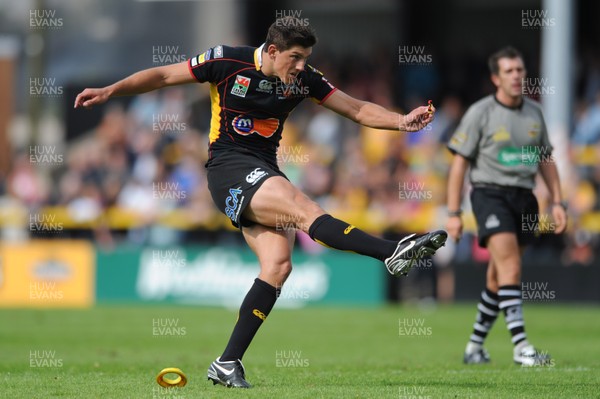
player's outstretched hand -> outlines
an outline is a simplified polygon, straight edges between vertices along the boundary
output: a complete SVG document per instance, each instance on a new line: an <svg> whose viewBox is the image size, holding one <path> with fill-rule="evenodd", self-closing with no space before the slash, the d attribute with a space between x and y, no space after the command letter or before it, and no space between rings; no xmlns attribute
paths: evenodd
<svg viewBox="0 0 600 399"><path fill-rule="evenodd" d="M78 94L75 100L74 107L75 108L83 107L88 108L92 107L92 106L101 104L105 102L109 99L109 95L108 91L104 88L87 88Z"/></svg>
<svg viewBox="0 0 600 399"><path fill-rule="evenodd" d="M418 107L410 112L409 114L402 116L399 125L399 130L402 131L413 132L418 131L422 129L434 120L435 108L430 102L430 106L422 106Z"/></svg>

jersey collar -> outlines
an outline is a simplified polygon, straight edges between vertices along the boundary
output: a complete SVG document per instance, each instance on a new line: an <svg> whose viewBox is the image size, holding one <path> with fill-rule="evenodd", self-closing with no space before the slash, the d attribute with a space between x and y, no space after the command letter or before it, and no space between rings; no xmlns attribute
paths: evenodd
<svg viewBox="0 0 600 399"><path fill-rule="evenodd" d="M522 96L522 100L520 104L514 107L511 107L506 105L499 101L495 94L493 96L496 103L505 108L511 110L521 110L525 101L525 100Z"/></svg>
<svg viewBox="0 0 600 399"><path fill-rule="evenodd" d="M264 47L265 43L264 43L254 51L254 60L255 66L257 71L261 69L262 65L262 51Z"/></svg>

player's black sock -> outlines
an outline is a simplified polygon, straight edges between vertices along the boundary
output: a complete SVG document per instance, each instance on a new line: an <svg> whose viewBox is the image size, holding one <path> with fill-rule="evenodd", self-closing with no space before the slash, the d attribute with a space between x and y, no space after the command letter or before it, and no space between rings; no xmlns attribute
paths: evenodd
<svg viewBox="0 0 600 399"><path fill-rule="evenodd" d="M241 360L256 333L270 312L276 302L277 296L276 288L257 278L244 299L240 307L238 319L226 348L220 358L221 361Z"/></svg>
<svg viewBox="0 0 600 399"><path fill-rule="evenodd" d="M499 309L504 311L507 327L512 336L512 343L516 346L521 342L526 340L526 335L524 326L524 322L522 310L522 298L521 287L518 285L507 285L499 287L498 293L499 299Z"/></svg>
<svg viewBox="0 0 600 399"><path fill-rule="evenodd" d="M352 251L362 255L369 256L383 261L394 253L398 243L397 242L374 237L351 225L338 219L332 217L331 215L325 214L317 218L309 228L309 236L315 241L327 246L340 250Z"/></svg>
<svg viewBox="0 0 600 399"><path fill-rule="evenodd" d="M499 312L499 305L498 307L499 299L498 294L493 292L487 288L481 293L480 301L478 305L478 311L473 328L473 332L470 338L470 341L476 344L482 345L497 317Z"/></svg>

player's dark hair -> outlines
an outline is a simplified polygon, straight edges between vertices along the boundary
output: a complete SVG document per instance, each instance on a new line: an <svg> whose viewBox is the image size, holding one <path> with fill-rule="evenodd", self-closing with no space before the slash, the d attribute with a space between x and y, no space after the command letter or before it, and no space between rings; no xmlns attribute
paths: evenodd
<svg viewBox="0 0 600 399"><path fill-rule="evenodd" d="M511 46L508 46L501 49L490 56L488 60L488 64L491 74L495 75L499 75L499 67L498 63L499 59L504 58L514 59L515 58L519 58L523 59L522 54L518 50Z"/></svg>
<svg viewBox="0 0 600 399"><path fill-rule="evenodd" d="M306 19L301 19L290 16L286 16L278 19L269 27L265 43L264 51L266 51L270 44L274 44L279 51L283 51L287 50L293 46L298 45L304 48L309 48L313 46L317 43L317 39L316 34L313 28L309 26Z"/></svg>

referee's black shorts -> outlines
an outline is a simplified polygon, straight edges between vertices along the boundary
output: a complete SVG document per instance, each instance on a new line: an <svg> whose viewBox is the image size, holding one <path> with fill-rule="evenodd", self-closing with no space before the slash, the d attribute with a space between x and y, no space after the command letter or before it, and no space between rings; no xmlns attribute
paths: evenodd
<svg viewBox="0 0 600 399"><path fill-rule="evenodd" d="M539 235L539 229L532 227L538 219L539 208L536 198L530 189L517 187L502 186L491 184L475 184L471 193L471 203L478 227L478 242L481 247L487 247L488 238L494 234L502 232L508 232L515 233L520 246L530 245Z"/></svg>
<svg viewBox="0 0 600 399"><path fill-rule="evenodd" d="M208 187L214 202L219 210L228 216L234 226L238 228L251 226L255 223L243 217L243 212L260 186L271 176L281 176L287 179L284 173L275 165L267 162L258 156L249 151L231 149L221 152L213 157L207 164L207 173Z"/></svg>

